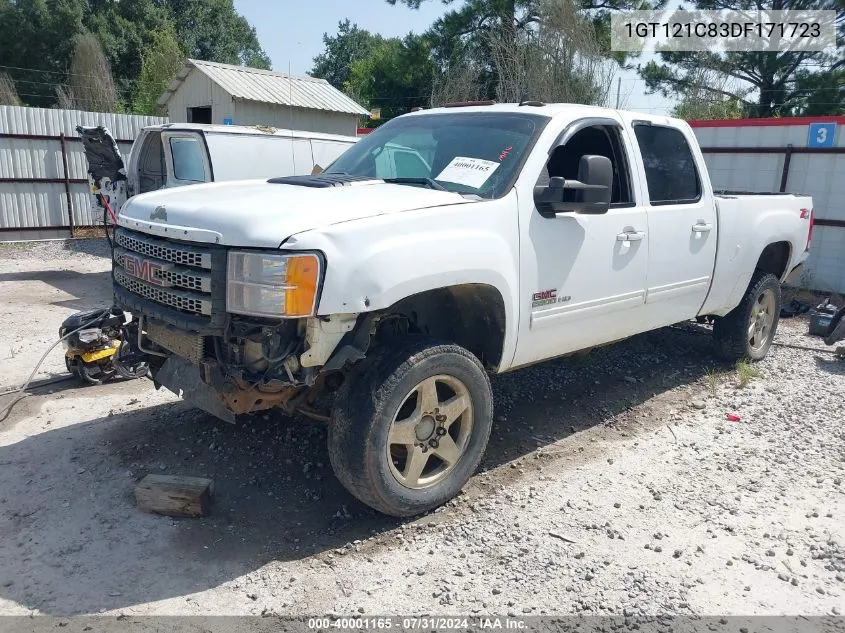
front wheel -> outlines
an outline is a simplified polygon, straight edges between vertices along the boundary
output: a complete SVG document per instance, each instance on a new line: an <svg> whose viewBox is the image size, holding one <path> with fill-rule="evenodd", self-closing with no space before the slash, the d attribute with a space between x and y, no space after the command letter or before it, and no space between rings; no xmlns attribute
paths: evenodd
<svg viewBox="0 0 845 633"><path fill-rule="evenodd" d="M740 304L727 315L716 320L713 331L717 355L725 360L733 361L744 359L755 361L763 359L769 351L778 325L781 306L781 292L780 281L775 275L761 271L756 271Z"/></svg>
<svg viewBox="0 0 845 633"><path fill-rule="evenodd" d="M328 436L329 456L336 476L353 495L378 511L395 516L414 516L436 507L457 495L478 466L489 437L492 421L492 392L488 376L479 362L470 352L456 345L440 343L411 336L394 347L378 350L358 365L341 389L332 413Z"/></svg>

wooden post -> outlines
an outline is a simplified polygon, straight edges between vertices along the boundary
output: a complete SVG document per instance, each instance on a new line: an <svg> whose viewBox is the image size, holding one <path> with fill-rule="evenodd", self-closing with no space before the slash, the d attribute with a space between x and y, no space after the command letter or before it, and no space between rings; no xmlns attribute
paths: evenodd
<svg viewBox="0 0 845 633"><path fill-rule="evenodd" d="M70 183L66 146L65 134L61 132L60 136L61 152L62 156L64 183L66 197L68 210L68 223L70 227L71 237L74 237L75 227L74 216Z"/></svg>

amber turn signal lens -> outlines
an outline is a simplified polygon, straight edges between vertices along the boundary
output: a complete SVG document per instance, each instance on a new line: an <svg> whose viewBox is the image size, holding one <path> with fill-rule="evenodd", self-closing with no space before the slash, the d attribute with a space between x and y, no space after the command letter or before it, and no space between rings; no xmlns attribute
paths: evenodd
<svg viewBox="0 0 845 633"><path fill-rule="evenodd" d="M285 283L285 316L292 317L303 317L312 315L316 309L315 305L320 273L320 262L315 254L291 256L287 260L287 267Z"/></svg>

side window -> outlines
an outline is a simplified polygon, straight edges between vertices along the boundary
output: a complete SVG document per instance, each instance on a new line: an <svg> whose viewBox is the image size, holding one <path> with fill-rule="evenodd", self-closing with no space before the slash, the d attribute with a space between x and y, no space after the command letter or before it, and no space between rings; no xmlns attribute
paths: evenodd
<svg viewBox="0 0 845 633"><path fill-rule="evenodd" d="M652 205L661 205L691 203L701 199L701 186L693 155L683 134L674 128L653 125L635 124L634 129L643 159L650 201Z"/></svg>
<svg viewBox="0 0 845 633"><path fill-rule="evenodd" d="M562 177L568 180L578 180L580 160L583 155L601 155L610 159L613 169L613 179L611 197L611 205L622 206L631 206L634 202L631 186L630 169L618 126L591 126L577 132L562 146L553 151L538 184L546 184L549 177Z"/></svg>
<svg viewBox="0 0 845 633"><path fill-rule="evenodd" d="M174 178L181 181L201 183L206 181L202 150L199 138L183 137L172 137L170 141Z"/></svg>

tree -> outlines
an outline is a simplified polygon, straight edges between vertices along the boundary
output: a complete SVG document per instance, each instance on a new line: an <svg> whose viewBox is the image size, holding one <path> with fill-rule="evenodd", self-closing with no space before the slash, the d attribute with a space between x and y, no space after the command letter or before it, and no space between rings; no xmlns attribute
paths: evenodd
<svg viewBox="0 0 845 633"><path fill-rule="evenodd" d="M435 22L430 32L441 36L436 54L441 62L454 59L454 54L459 51L462 45L478 43L479 36L503 26L517 33L530 29L542 20L543 0L465 0L463 6L451 11ZM662 8L668 0L574 0L574 6L582 17L592 22L600 48L605 55L614 58L620 63L624 62L626 55L610 51L610 17L613 12ZM399 3L417 10L426 0L385 0L392 5ZM444 5L452 5L457 0L441 0Z"/></svg>
<svg viewBox="0 0 845 633"><path fill-rule="evenodd" d="M422 106L428 103L434 72L434 65L430 58L429 44L424 37L411 34L402 39L396 38L380 39L374 43L367 54L351 63L348 69L349 78L344 85L345 91L357 100L371 108L380 107L382 118L389 119L407 112L414 106Z"/></svg>
<svg viewBox="0 0 845 633"><path fill-rule="evenodd" d="M75 109L102 112L114 112L117 108L117 95L109 64L95 35L86 31L77 37L66 86L58 86L57 91L58 106L67 109Z"/></svg>
<svg viewBox="0 0 845 633"><path fill-rule="evenodd" d="M350 68L354 62L364 59L383 38L360 28L347 19L338 23L338 33L332 37L327 33L323 34L324 51L313 59L314 65L309 74L314 77L326 79L330 84L339 90L343 90L350 77Z"/></svg>
<svg viewBox="0 0 845 633"><path fill-rule="evenodd" d="M11 79L8 74L4 72L0 72L0 105L4 105L17 106L21 105L14 83Z"/></svg>
<svg viewBox="0 0 845 633"><path fill-rule="evenodd" d="M13 79L22 101L27 105L49 107L56 102L56 86L65 82L68 61L72 58L75 36L82 32L83 5L77 0L0 0L0 63Z"/></svg>
<svg viewBox="0 0 845 633"><path fill-rule="evenodd" d="M738 98L726 96L726 91L739 89L732 86L731 80L708 69L702 68L697 71L693 86L686 91L680 103L673 108L672 115L687 120L737 119L742 118L742 104ZM716 86L720 87L718 92L711 90Z"/></svg>
<svg viewBox="0 0 845 633"><path fill-rule="evenodd" d="M503 27L502 31L492 33L487 46L490 52L497 78L496 96L499 101L513 102L531 99L549 102L566 102L604 105L617 65L603 55L601 40L596 25L584 17L575 3L568 0L539 0L537 8L537 27L520 33L514 28Z"/></svg>
<svg viewBox="0 0 845 633"><path fill-rule="evenodd" d="M120 101L134 103L144 53L154 47L156 34L169 28L173 29L183 55L213 61L270 68L270 60L260 46L255 31L244 18L235 11L232 0L135 0L118 2L114 0L0 0L0 66L5 66L16 85L21 98L27 105L49 107L56 103L56 87L69 84L69 64L77 38L87 31L96 37L111 67Z"/></svg>
<svg viewBox="0 0 845 633"><path fill-rule="evenodd" d="M246 19L235 11L232 0L161 0L169 9L175 24L175 30L188 57L217 62L242 65L269 70L271 66L269 57L259 44L255 30Z"/></svg>
<svg viewBox="0 0 845 633"><path fill-rule="evenodd" d="M809 51L789 52L744 51L738 52L660 52L661 63L652 61L640 68L640 74L645 79L648 90L670 96L701 90L740 102L745 116L754 117L788 116L804 114L832 114L841 113L845 104L845 88L842 81L845 68L845 5L839 0L697 0L694 7L698 10L756 10L760 8L766 10L836 10L839 47L836 54ZM713 82L701 85L698 78L702 68L712 72ZM725 78L733 80L732 86L723 87L720 82Z"/></svg>
<svg viewBox="0 0 845 633"><path fill-rule="evenodd" d="M181 67L184 60L184 54L177 41L173 27L169 26L153 34L152 45L147 53L143 55L135 96L132 106L132 113L146 115L162 115L161 109L157 102Z"/></svg>
<svg viewBox="0 0 845 633"><path fill-rule="evenodd" d="M579 101L596 101L610 67L603 64L603 59L612 58L622 64L624 55L610 51L610 15L613 11L648 8L665 5L666 0L580 0L465 0L461 6L448 12L434 23L426 35L432 42L433 58L439 70L439 77L435 79L436 94L460 94L460 85L449 85L448 77L460 77L469 93L479 93L484 98L502 98L506 93L511 97L515 94L508 86L513 87L515 65L534 76L529 92L550 94L562 99L567 94L550 85L542 89L543 68L533 66L556 55L554 72L545 72L547 80L561 79L560 71L566 68L563 58L568 58L570 71L565 75L566 79L581 84L575 92L580 95L593 94L580 97ZM401 3L417 9L425 0L386 0L390 4ZM568 17L569 23L557 22L552 27L548 23L548 18L564 12ZM586 90L592 72L599 71L597 86ZM455 0L442 0L445 5L452 5ZM509 77L502 79L500 72L508 73ZM523 84L528 75L521 71ZM525 92L526 85L516 92Z"/></svg>

